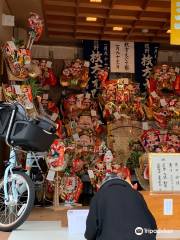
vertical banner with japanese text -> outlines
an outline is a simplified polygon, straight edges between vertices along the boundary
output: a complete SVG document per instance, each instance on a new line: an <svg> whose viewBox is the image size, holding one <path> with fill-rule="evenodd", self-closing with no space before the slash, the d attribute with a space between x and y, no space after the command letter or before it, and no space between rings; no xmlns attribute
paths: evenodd
<svg viewBox="0 0 180 240"><path fill-rule="evenodd" d="M83 40L83 47L84 59L90 62L90 79L88 87L88 90L92 92L93 96L95 95L99 86L98 81L98 71L103 68L105 68L109 69L110 65L110 57L109 59L110 53L110 42L108 41Z"/></svg>
<svg viewBox="0 0 180 240"><path fill-rule="evenodd" d="M173 44L176 45L180 45L180 0L171 0L171 27L170 42L173 46Z"/></svg>
<svg viewBox="0 0 180 240"><path fill-rule="evenodd" d="M154 65L155 66L157 63L158 53L159 47L159 43L135 43L135 79L139 84L140 82L140 87L141 91L143 91L145 90L146 78L147 80L150 76Z"/></svg>
<svg viewBox="0 0 180 240"><path fill-rule="evenodd" d="M134 42L129 42L115 41L111 41L110 44L110 59L111 72L126 73L133 73L135 72L134 55Z"/></svg>

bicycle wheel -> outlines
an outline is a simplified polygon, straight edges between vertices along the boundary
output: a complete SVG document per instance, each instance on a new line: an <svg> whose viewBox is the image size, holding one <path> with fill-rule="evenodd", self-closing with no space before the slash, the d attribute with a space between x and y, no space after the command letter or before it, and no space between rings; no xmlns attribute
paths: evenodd
<svg viewBox="0 0 180 240"><path fill-rule="evenodd" d="M25 173L16 171L17 172L14 172L8 176L8 182L7 187L9 200L8 204L5 204L4 197L4 182L3 178L0 182L0 231L8 232L13 230L19 227L26 220L30 213L34 204L35 193L34 186L34 185L29 176ZM18 196L17 200L13 199L12 189L14 185L18 195Z"/></svg>

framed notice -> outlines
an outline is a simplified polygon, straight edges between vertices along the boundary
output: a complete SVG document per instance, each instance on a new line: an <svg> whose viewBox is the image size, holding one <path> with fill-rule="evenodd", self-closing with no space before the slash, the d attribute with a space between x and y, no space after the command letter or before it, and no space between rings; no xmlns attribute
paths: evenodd
<svg viewBox="0 0 180 240"><path fill-rule="evenodd" d="M149 154L150 178L150 191L153 193L180 193L180 153L151 153Z"/></svg>

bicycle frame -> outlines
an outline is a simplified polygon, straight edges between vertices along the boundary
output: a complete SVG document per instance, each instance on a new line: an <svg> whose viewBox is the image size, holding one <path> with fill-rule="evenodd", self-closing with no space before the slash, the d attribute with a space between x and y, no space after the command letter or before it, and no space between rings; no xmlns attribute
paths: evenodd
<svg viewBox="0 0 180 240"><path fill-rule="evenodd" d="M15 179L13 179L13 174L14 176L13 170L17 170L19 169L15 169L17 165L17 162L15 150L19 150L19 151L27 153L26 160L26 170L27 175L30 175L30 171L33 166L34 162L35 162L39 169L41 170L41 168L38 161L40 157L41 158L44 158L46 154L45 152L43 153L37 153L30 151L25 151L20 148L16 147L13 147L9 141L9 139L13 125L17 108L15 107L12 111L10 118L9 124L6 135L5 140L6 144L10 147L11 151L10 152L9 165L6 167L4 175L4 200L6 205L8 205L12 203L12 202L16 203L18 200L18 192L21 190L22 192L24 188L25 191L25 186L22 185L21 189L17 189L16 190ZM8 181L10 175L12 178L12 196L9 196L8 193ZM6 104L8 105L12 105L14 104L8 103ZM23 107L22 105L18 103L20 105Z"/></svg>

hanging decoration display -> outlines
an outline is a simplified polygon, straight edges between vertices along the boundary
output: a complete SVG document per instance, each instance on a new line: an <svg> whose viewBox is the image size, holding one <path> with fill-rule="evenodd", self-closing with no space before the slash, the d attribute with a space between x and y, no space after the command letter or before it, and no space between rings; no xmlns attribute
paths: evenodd
<svg viewBox="0 0 180 240"><path fill-rule="evenodd" d="M109 70L110 64L110 57L109 59L110 53L110 42L108 41L100 41L88 40L84 40L83 43L83 45L84 59L90 62L90 68L89 66L90 72L90 80L88 84L88 90L91 91L92 95L95 96L99 87L98 80L98 71L105 68L108 70Z"/></svg>
<svg viewBox="0 0 180 240"><path fill-rule="evenodd" d="M147 82L148 97L146 105L144 107L148 120L154 120L157 126L165 129L167 128L173 131L177 132L179 128L180 121L179 110L179 101L180 85L179 68L175 68L167 65L161 65L163 66L158 66L154 68L154 70L151 75Z"/></svg>
<svg viewBox="0 0 180 240"><path fill-rule="evenodd" d="M118 80L111 80L103 82L101 82L101 94L99 94L99 97L101 105L103 109L103 117L104 117L106 121L116 121L122 119L144 120L145 116L142 103L142 99L140 95L138 94L140 93L138 88L137 85L129 81L129 79L120 79Z"/></svg>
<svg viewBox="0 0 180 240"><path fill-rule="evenodd" d="M31 62L31 52L23 46L22 45L20 49L19 46L16 45L14 41L7 41L3 48L3 50L6 62L8 68L7 69L8 73L9 73L14 76L14 78L10 78L10 80L14 80L16 79L23 80L28 78L28 68Z"/></svg>
<svg viewBox="0 0 180 240"><path fill-rule="evenodd" d="M42 59L40 60L33 59L32 62L36 67L35 71L34 72L38 71L40 72L36 74L40 83L43 87L51 86L52 87L56 86L58 82L58 80L53 71L52 66L52 61Z"/></svg>
<svg viewBox="0 0 180 240"><path fill-rule="evenodd" d="M18 81L26 80L30 77L36 77L36 74L34 73L33 72L31 64L31 49L34 42L34 41L38 41L42 34L43 30L43 22L39 15L35 13L30 13L30 16L28 20L28 29L29 37L26 46L25 46L23 42L19 41L7 41L5 45L3 47L3 51L6 63L7 71L8 76L9 80Z"/></svg>
<svg viewBox="0 0 180 240"><path fill-rule="evenodd" d="M109 173L116 173L131 184L131 171L141 169L143 179L149 181L149 168L146 156L148 152L169 152L173 153L180 152L179 125L180 121L179 108L180 80L179 69L164 65L153 68L157 60L159 44L112 41L83 41L84 53L84 60L77 59L66 62L59 81L53 71L53 60L32 60L30 52L33 42L39 40L43 29L43 20L36 14L31 12L28 22L29 39L26 47L13 41L7 42L3 49L6 62L11 73L17 80L27 80L25 84L13 84L0 86L0 101L2 97L2 92L8 102L16 100L24 106L26 110L31 112L31 117L36 119L40 115L53 121L57 127L57 138L52 144L46 157L47 166L50 171L47 191L57 193L56 200L60 198L66 203L72 205L78 202L80 195L83 190L82 176L89 174L89 180L96 192L105 178ZM129 78L124 78L108 80L109 70L113 73L136 73L136 84ZM141 94L140 89L144 89L147 79L147 95ZM61 97L54 99L55 89L60 93ZM33 78L37 78L37 87Z"/></svg>
<svg viewBox="0 0 180 240"><path fill-rule="evenodd" d="M158 52L159 48L159 44L157 43L135 43L135 77L136 81L140 83L140 88L143 92L145 89L146 79L150 77L153 66L155 66L157 62Z"/></svg>
<svg viewBox="0 0 180 240"><path fill-rule="evenodd" d="M31 11L30 16L28 19L28 31L29 37L26 48L29 49L31 49L34 42L34 41L37 42L40 38L43 32L43 28L44 26L43 21L39 15L33 12L32 13Z"/></svg>
<svg viewBox="0 0 180 240"><path fill-rule="evenodd" d="M111 68L110 68L112 73L134 73L135 71L135 67L134 58L135 60L134 51L134 42L115 41L111 41L110 44L110 64Z"/></svg>
<svg viewBox="0 0 180 240"><path fill-rule="evenodd" d="M83 61L79 59L77 59L71 62L66 62L65 68L63 69L62 74L60 79L60 83L63 87L67 87L73 89L85 89L87 86L89 79L89 62L87 61Z"/></svg>
<svg viewBox="0 0 180 240"><path fill-rule="evenodd" d="M67 175L65 174L62 178L60 182L60 198L64 200L65 204L72 205L78 202L81 192L82 192L83 184L81 180L78 176L73 174Z"/></svg>

